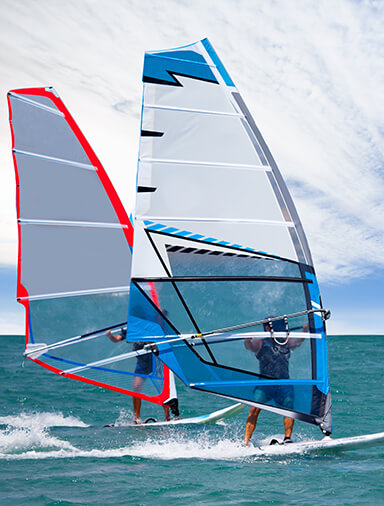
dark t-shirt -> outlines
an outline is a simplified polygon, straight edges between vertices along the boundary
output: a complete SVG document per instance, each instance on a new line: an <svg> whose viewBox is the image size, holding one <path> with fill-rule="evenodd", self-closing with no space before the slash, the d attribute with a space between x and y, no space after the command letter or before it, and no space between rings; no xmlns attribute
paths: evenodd
<svg viewBox="0 0 384 506"><path fill-rule="evenodd" d="M282 345L277 344L273 339L264 339L260 351L255 355L259 361L260 369L260 374L277 379L289 379L289 361L291 354L288 344Z"/></svg>

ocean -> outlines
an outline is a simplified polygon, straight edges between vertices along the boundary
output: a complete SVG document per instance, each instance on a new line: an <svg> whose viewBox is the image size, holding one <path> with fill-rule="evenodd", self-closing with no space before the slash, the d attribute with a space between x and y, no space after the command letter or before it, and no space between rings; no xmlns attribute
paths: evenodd
<svg viewBox="0 0 384 506"><path fill-rule="evenodd" d="M314 453L291 456L255 456L255 447L275 436L283 436L282 417L262 411L250 448L241 447L247 411L221 424L200 426L136 427L129 424L133 414L131 399L119 394L57 376L27 360L22 368L23 336L0 336L0 505L34 505L179 504L187 505L236 504L297 504L301 505L384 504L384 446L345 452ZM384 353L384 336L329 336L330 375L332 384L334 437L350 436L384 431L383 361ZM212 395L191 391L178 382L179 399L183 416L196 416L227 406L231 403ZM318 439L322 436L319 429L297 421L293 432L295 440ZM142 415L161 418L162 408L143 402ZM109 423L115 423L116 427L104 428Z"/></svg>

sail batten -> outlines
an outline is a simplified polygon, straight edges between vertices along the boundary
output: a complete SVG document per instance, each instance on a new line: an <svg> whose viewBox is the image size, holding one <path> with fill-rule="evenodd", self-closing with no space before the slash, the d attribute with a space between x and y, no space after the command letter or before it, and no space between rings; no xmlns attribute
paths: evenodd
<svg viewBox="0 0 384 506"><path fill-rule="evenodd" d="M161 105L149 104L145 106L148 109L169 110L170 111L178 111L194 113L208 114L213 115L228 116L244 118L243 114L232 112L213 111L211 110L196 109L176 107Z"/></svg>
<svg viewBox="0 0 384 506"><path fill-rule="evenodd" d="M146 162L150 162L154 164L172 164L195 165L211 166L213 167L217 166L223 168L238 168L247 169L253 170L253 169L265 171L271 171L271 167L263 165L242 164L219 162L211 162L191 160L175 160L169 159L149 158L145 158L141 155L139 161Z"/></svg>
<svg viewBox="0 0 384 506"><path fill-rule="evenodd" d="M36 101L26 97L27 96L19 96L21 95L15 93L9 92L9 96L13 99L25 103L25 104L39 108L43 110L62 117L65 117L65 114L57 109L58 108L50 107L48 106Z"/></svg>
<svg viewBox="0 0 384 506"><path fill-rule="evenodd" d="M30 156L35 158L39 158L49 160L57 163L70 165L76 167L82 168L84 169L96 171L97 169L96 167L90 164L86 164L67 159L55 158L56 157L47 156L42 154L29 152L15 149L12 149L13 153L26 156Z"/></svg>
<svg viewBox="0 0 384 506"><path fill-rule="evenodd" d="M82 221L73 221L45 220L31 219L19 218L18 221L21 225L35 224L39 225L56 226L70 226L106 228L128 229L130 227L126 224L114 223L88 222Z"/></svg>
<svg viewBox="0 0 384 506"><path fill-rule="evenodd" d="M209 222L213 223L217 222L238 223L265 224L292 227L296 226L293 222L287 221L261 220L263 219L233 219L229 218L199 217L187 217L173 216L175 217L163 216L137 215L136 218L139 219L162 221L193 222Z"/></svg>

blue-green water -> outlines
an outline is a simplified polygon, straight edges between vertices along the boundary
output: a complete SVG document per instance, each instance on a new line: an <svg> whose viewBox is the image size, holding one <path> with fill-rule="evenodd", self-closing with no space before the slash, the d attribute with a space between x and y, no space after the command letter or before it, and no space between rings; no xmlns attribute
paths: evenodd
<svg viewBox="0 0 384 506"><path fill-rule="evenodd" d="M130 399L122 395L59 377L28 361L22 369L23 338L18 336L0 336L0 504L174 504L325 504L384 504L384 446L350 452L269 457L252 455L255 449L241 447L246 411L223 425L155 428L143 428L127 425L132 415ZM339 437L384 431L383 367L384 338L380 336L340 336L329 338L331 379L333 399L334 436ZM209 412L229 404L226 400L190 391L178 383L183 416L193 416ZM254 446L273 435L282 435L282 418L263 411L253 439ZM321 436L319 429L296 421L295 436L296 440L317 439ZM142 416L161 416L161 408L143 404ZM107 429L102 425L117 421L117 427Z"/></svg>

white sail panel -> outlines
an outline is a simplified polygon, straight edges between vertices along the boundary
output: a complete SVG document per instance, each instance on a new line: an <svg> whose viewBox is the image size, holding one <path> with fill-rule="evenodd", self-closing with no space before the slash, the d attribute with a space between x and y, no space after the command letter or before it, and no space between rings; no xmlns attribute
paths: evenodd
<svg viewBox="0 0 384 506"><path fill-rule="evenodd" d="M12 107L12 123L16 134L15 137L14 149L20 151L63 159L81 163L90 163L87 155L83 147L70 127L63 112L59 111L55 104L50 99L50 105L42 107L35 104L30 95L21 93L11 92L9 96Z"/></svg>
<svg viewBox="0 0 384 506"><path fill-rule="evenodd" d="M120 223L112 204L101 183L95 167L89 164L78 165L74 162L61 161L60 159L45 158L17 152L15 156L17 162L20 185L20 218L56 220L69 220L87 222L87 221L113 223ZM85 195L90 195L90 198L85 199Z"/></svg>
<svg viewBox="0 0 384 506"><path fill-rule="evenodd" d="M20 242L22 251L21 284L27 288L30 296L46 295L51 293L55 294L72 291L89 291L114 287L125 287L129 285L130 271L130 252L122 227L116 228L99 227L86 224L82 227L77 224L72 226L49 224L21 223L20 232Z"/></svg>
<svg viewBox="0 0 384 506"><path fill-rule="evenodd" d="M278 251L283 258L292 258L295 252L287 226L283 222L267 223L250 219L246 222L236 221L213 220L203 221L189 220L184 221L168 220L152 220L144 225L149 230L156 230L163 233L175 235L182 234L183 237L195 239L204 242L213 242L219 245L222 244L239 248L248 248L254 251L268 253L271 251ZM151 275L148 267L146 275ZM232 239L223 241L222 237ZM250 237L251 229L254 234Z"/></svg>
<svg viewBox="0 0 384 506"><path fill-rule="evenodd" d="M254 165L262 165L250 139L246 134L240 117L236 116L175 110L148 108L144 106L142 128L149 131L164 132L162 137L143 137L140 148L141 160L152 159L159 160L176 160L188 162L220 163Z"/></svg>
<svg viewBox="0 0 384 506"><path fill-rule="evenodd" d="M215 165L196 165L157 163L148 164L142 163L139 184L144 185L144 181L156 188L155 192L140 195L136 212L137 218L148 216L155 218L160 221L162 217L171 217L177 220L186 218L190 220L202 218L241 220L270 220L284 222L284 217L275 197L266 172L262 167L258 170L254 168L244 169L236 167ZM255 198L255 188L265 196L263 200ZM212 199L212 190L222 198Z"/></svg>
<svg viewBox="0 0 384 506"><path fill-rule="evenodd" d="M236 113L237 111L233 105L228 99L226 92L215 83L193 79L182 76L178 76L178 80L182 86L159 86L156 84L146 83L144 91L144 103L150 105L162 106L186 109L196 109L204 111L214 111L224 113Z"/></svg>

